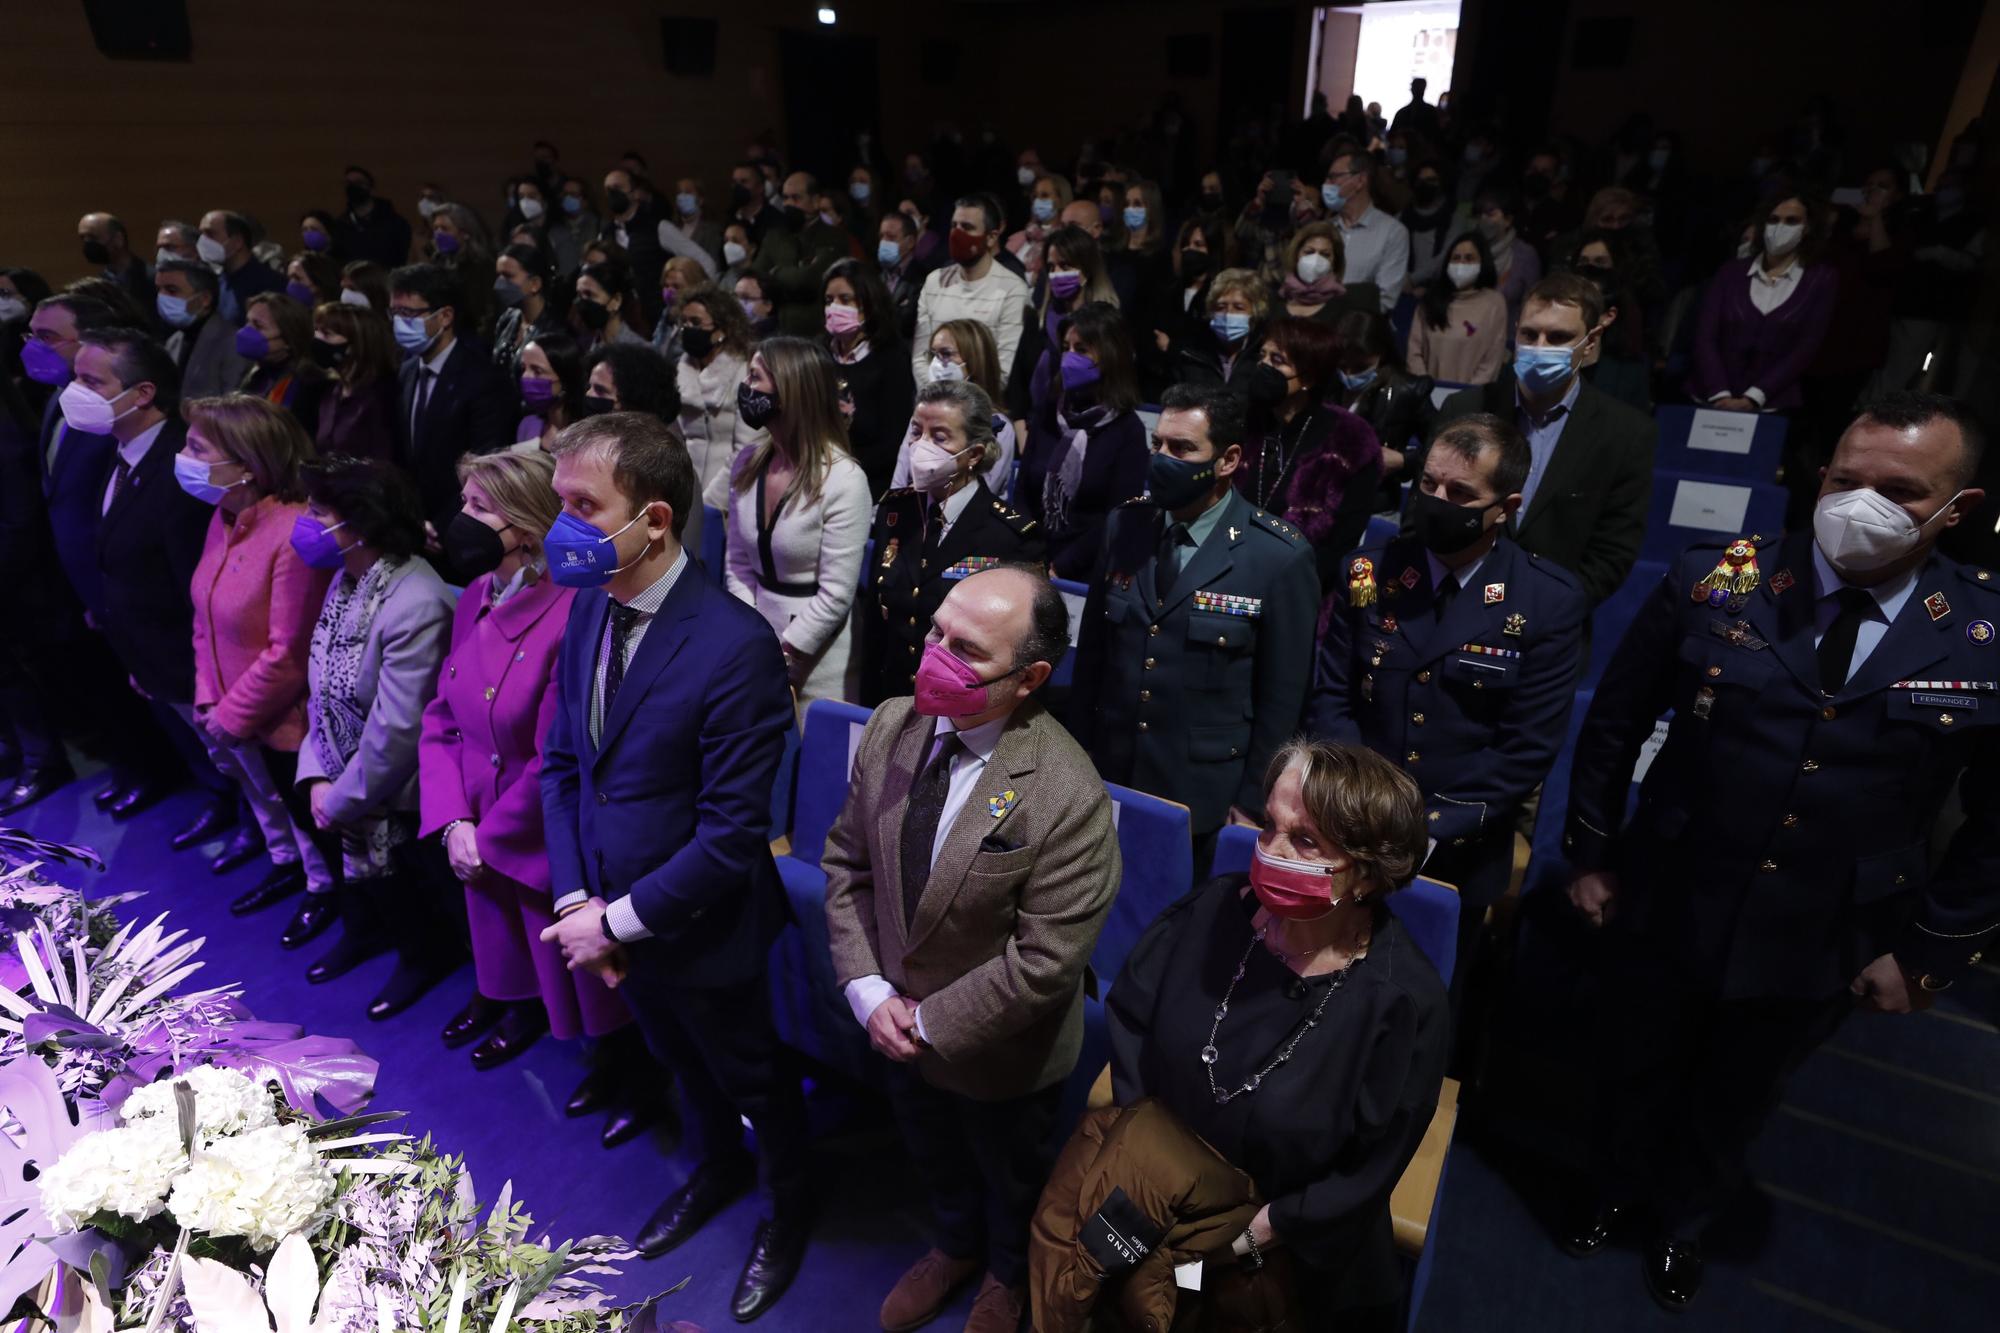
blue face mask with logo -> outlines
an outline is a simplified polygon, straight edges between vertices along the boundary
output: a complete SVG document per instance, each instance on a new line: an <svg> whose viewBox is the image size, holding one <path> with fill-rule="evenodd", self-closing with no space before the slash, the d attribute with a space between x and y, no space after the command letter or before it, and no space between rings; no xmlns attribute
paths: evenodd
<svg viewBox="0 0 2000 1333"><path fill-rule="evenodd" d="M549 576L559 585L577 588L597 587L606 583L626 566L619 565L615 539L645 516L643 510L614 533L607 535L595 526L568 512L561 513L545 536L543 548ZM631 563L643 558L643 551Z"/></svg>
<svg viewBox="0 0 2000 1333"><path fill-rule="evenodd" d="M1248 313L1218 312L1211 316L1210 323L1211 328L1217 337L1226 343L1237 343L1248 337L1250 318Z"/></svg>
<svg viewBox="0 0 2000 1333"><path fill-rule="evenodd" d="M1537 347L1523 346L1517 349L1513 365L1517 381L1524 387L1537 394L1546 394L1564 384L1572 374L1573 350L1567 347Z"/></svg>

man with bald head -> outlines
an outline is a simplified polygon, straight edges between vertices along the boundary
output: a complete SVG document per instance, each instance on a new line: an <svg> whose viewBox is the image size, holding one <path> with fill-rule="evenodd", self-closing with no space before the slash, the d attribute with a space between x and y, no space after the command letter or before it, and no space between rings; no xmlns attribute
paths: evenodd
<svg viewBox="0 0 2000 1333"><path fill-rule="evenodd" d="M1979 511L1980 433L1963 406L1935 394L1895 393L1869 405L1843 434L1823 475L1811 529L1777 541L1754 537L1689 552L1635 621L1597 688L1575 752L1565 844L1576 874L1568 896L1587 922L1607 930L1606 1043L1610 1132L1600 1148L1600 1198L1562 1239L1574 1255L1598 1250L1632 1208L1654 1220L1644 1273L1654 1298L1673 1309L1686 1305L1701 1284L1701 1230L1745 1185L1745 1153L1780 1100L1786 1076L1853 1011L1908 1015L1978 962L2000 919L2000 576L1939 554L1938 535ZM1628 820L1626 795L1640 749L1669 710L1673 720ZM1947 840L1937 835L1953 790L1963 817Z"/></svg>
<svg viewBox="0 0 2000 1333"><path fill-rule="evenodd" d="M77 226L83 257L87 263L100 266L104 277L123 286L144 307L152 298L152 276L146 262L132 252L126 226L115 216L106 212L93 212L82 215Z"/></svg>
<svg viewBox="0 0 2000 1333"><path fill-rule="evenodd" d="M780 221L773 230L793 241L789 253L782 249L760 254L759 262L768 278L782 332L817 339L825 332L822 288L827 270L842 258L859 257L859 250L843 223L830 224L819 214L818 203L821 191L817 179L807 172L793 172L781 182Z"/></svg>
<svg viewBox="0 0 2000 1333"><path fill-rule="evenodd" d="M825 845L826 911L835 974L855 1017L888 1064L889 1095L905 1140L931 1191L937 1235L934 1248L904 1275L881 1308L884 1329L913 1329L936 1314L963 1282L985 1274L966 1329L1013 1331L1026 1311L1028 1225L1049 1164L1062 1087L1081 1051L1087 964L1116 891L1121 867L1108 794L1086 754L1034 697L1067 646L1068 608L1041 571L1009 564L961 580L935 613L912 698L893 698L876 709L855 755L848 799Z"/></svg>

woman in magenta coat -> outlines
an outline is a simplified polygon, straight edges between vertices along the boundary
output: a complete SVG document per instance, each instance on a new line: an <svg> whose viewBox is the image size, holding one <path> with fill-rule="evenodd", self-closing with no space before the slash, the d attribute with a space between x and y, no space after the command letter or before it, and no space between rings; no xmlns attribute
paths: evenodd
<svg viewBox="0 0 2000 1333"><path fill-rule="evenodd" d="M458 464L464 508L440 536L455 568L478 573L458 602L450 650L434 697L425 710L420 749L421 835L441 833L448 862L464 884L478 991L443 1031L447 1046L458 1047L484 1036L471 1058L481 1070L506 1062L548 1030L561 1038L604 1036L629 1022L629 1011L593 974L568 971L558 947L541 942L540 932L553 921L538 775L541 741L556 707L554 668L573 594L546 576L541 541L559 512L551 457L536 450L467 457Z"/></svg>

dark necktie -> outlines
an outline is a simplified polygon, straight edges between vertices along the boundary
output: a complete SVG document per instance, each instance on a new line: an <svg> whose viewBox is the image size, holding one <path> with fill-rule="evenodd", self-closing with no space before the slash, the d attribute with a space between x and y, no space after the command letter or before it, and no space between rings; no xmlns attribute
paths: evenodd
<svg viewBox="0 0 2000 1333"><path fill-rule="evenodd" d="M1434 615L1440 623L1445 616L1452 601L1461 590L1461 584L1455 573L1447 572L1439 585L1434 600Z"/></svg>
<svg viewBox="0 0 2000 1333"><path fill-rule="evenodd" d="M115 467L111 495L111 501L114 505L131 477L132 466L121 454L116 455Z"/></svg>
<svg viewBox="0 0 2000 1333"><path fill-rule="evenodd" d="M916 909L929 877L935 840L949 788L953 757L963 748L956 731L946 731L936 744L936 752L913 784L903 823L901 854L902 886L906 925L913 922Z"/></svg>
<svg viewBox="0 0 2000 1333"><path fill-rule="evenodd" d="M641 613L637 609L613 601L611 605L609 654L605 664L602 709L603 719L608 720L625 671L628 638Z"/></svg>
<svg viewBox="0 0 2000 1333"><path fill-rule="evenodd" d="M419 380L414 398L411 427L411 437L413 453L419 449L421 431L420 426L437 372L426 366L421 366L419 372Z"/></svg>
<svg viewBox="0 0 2000 1333"><path fill-rule="evenodd" d="M1156 563L1156 590L1160 599L1164 600L1173 587L1180 569L1181 547L1189 535L1186 525L1176 522L1168 524L1162 536Z"/></svg>
<svg viewBox="0 0 2000 1333"><path fill-rule="evenodd" d="M1822 692L1829 696L1837 693L1845 684L1850 673L1859 627L1877 605L1873 595L1863 589L1842 588L1835 595L1838 612L1821 640L1817 651Z"/></svg>

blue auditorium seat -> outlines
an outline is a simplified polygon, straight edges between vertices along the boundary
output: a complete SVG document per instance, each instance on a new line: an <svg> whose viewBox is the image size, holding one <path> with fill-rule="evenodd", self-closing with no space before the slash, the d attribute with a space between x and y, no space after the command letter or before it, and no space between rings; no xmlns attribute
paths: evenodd
<svg viewBox="0 0 2000 1333"><path fill-rule="evenodd" d="M1589 624L1589 659L1580 685L1586 689L1593 689L1613 654L1648 598L1652 596L1670 568L1665 561L1642 561L1634 566L1624 582L1591 612Z"/></svg>
<svg viewBox="0 0 2000 1333"><path fill-rule="evenodd" d="M1643 561L1672 562L1690 545L1724 542L1755 532L1774 537L1783 530L1787 493L1779 485L1656 470L1641 557Z"/></svg>
<svg viewBox="0 0 2000 1333"><path fill-rule="evenodd" d="M1088 589L1084 583L1063 579L1051 579L1052 584L1063 597L1070 613L1069 636L1069 648L1060 662L1056 664L1048 683L1055 688L1067 688L1072 680L1076 651L1081 629L1084 607Z"/></svg>

